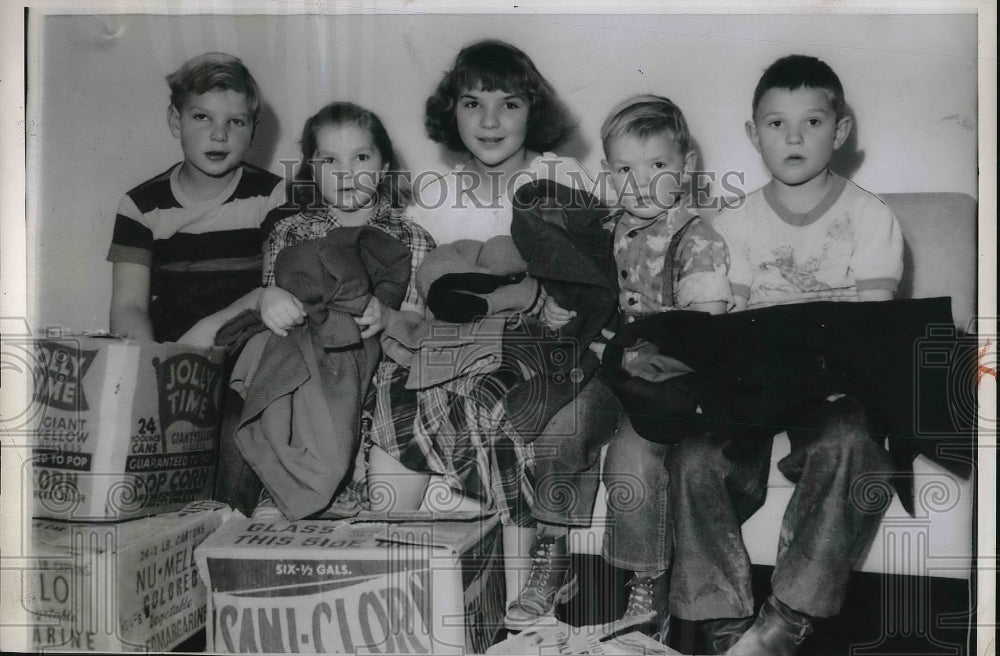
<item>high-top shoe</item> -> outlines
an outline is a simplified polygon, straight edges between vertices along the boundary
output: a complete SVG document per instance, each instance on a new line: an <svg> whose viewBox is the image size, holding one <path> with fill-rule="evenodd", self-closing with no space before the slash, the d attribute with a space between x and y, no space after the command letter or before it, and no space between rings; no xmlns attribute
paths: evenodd
<svg viewBox="0 0 1000 656"><path fill-rule="evenodd" d="M258 502L251 516L254 519L284 519L283 514L266 488L261 490L258 498Z"/></svg>
<svg viewBox="0 0 1000 656"><path fill-rule="evenodd" d="M570 559L566 537L537 537L531 551L532 565L526 582L518 596L507 609L504 624L508 629L517 630L525 628L535 623L541 618L554 615L556 607L572 598L578 592L578 583L576 577L569 572Z"/></svg>
<svg viewBox="0 0 1000 656"><path fill-rule="evenodd" d="M813 630L810 618L784 605L772 595L763 605L754 623L732 647L726 652L726 656L795 656L806 637Z"/></svg>
<svg viewBox="0 0 1000 656"><path fill-rule="evenodd" d="M647 615L651 612L655 612L655 616L651 623L651 637L663 644L668 644L670 627L669 600L669 576L665 571L656 576L634 575L627 584L629 595L623 619Z"/></svg>

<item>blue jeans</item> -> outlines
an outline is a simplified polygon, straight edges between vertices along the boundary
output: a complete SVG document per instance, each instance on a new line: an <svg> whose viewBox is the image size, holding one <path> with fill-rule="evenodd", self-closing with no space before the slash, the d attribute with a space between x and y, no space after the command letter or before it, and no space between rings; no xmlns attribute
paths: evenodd
<svg viewBox="0 0 1000 656"><path fill-rule="evenodd" d="M544 523L560 526L589 526L601 476L599 459L601 447L608 444L603 476L607 494L608 526L604 536L603 553L605 560L620 568L637 571L666 570L671 558L671 532L669 505L669 487L665 460L669 447L644 440L632 428L616 395L597 377L593 377L583 388L578 396L555 415L534 443L535 455L536 492L533 512L536 519Z"/></svg>
<svg viewBox="0 0 1000 656"><path fill-rule="evenodd" d="M817 618L838 615L855 562L873 538L893 493L889 482L893 469L889 454L872 435L868 413L857 399L845 397L811 406L787 423L792 452L778 463L779 470L796 485L782 520L776 564L772 578L772 591L779 600L795 610ZM672 447L669 459L675 547L671 581L671 614L689 621L747 617L753 614L749 559L741 535L740 525L761 506L766 496L772 439L755 440L737 456L732 447L747 447L747 442L725 445L711 439L692 437Z"/></svg>

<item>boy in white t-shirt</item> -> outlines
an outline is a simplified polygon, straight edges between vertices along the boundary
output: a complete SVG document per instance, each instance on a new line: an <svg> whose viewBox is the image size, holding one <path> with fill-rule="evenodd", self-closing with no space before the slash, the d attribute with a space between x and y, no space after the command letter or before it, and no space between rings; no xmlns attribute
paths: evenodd
<svg viewBox="0 0 1000 656"><path fill-rule="evenodd" d="M682 441L669 456L675 540L670 609L674 616L698 622L706 643L705 654L786 656L797 653L815 618L838 615L853 566L878 529L882 513L856 501L859 486L887 479L892 468L888 453L874 432L864 400L838 393L803 410L802 421L788 424L791 452L777 466L796 486L783 519L771 594L755 618L747 554L739 526L761 505L767 482L770 440L748 453L732 455L719 440L695 438ZM747 133L773 177L765 187L748 195L741 207L723 212L713 224L728 246L731 262L729 276L737 310L816 301L891 301L902 273L903 236L895 216L880 199L829 170L832 154L845 143L852 126L841 83L829 66L813 57L794 55L778 60L767 69L754 92L752 120L746 123Z"/></svg>

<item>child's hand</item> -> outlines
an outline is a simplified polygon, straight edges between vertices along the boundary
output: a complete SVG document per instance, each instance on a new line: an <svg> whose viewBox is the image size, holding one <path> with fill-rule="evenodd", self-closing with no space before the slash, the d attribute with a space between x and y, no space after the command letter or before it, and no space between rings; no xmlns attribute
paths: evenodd
<svg viewBox="0 0 1000 656"><path fill-rule="evenodd" d="M214 345L215 337L219 327L213 317L209 316L199 321L180 337L177 339L177 343L198 347L210 347Z"/></svg>
<svg viewBox="0 0 1000 656"><path fill-rule="evenodd" d="M574 311L567 310L558 305L552 296L548 296L545 300L541 313L541 320L547 327L554 330L562 327L578 314Z"/></svg>
<svg viewBox="0 0 1000 656"><path fill-rule="evenodd" d="M303 323L306 315L302 303L293 295L289 292L276 286L270 286L263 290L258 301L258 306L263 322L271 331L280 336L287 336L289 329Z"/></svg>
<svg viewBox="0 0 1000 656"><path fill-rule="evenodd" d="M362 315L354 319L358 326L362 328L361 333L361 338L366 339L375 335L382 331L385 327L388 321L390 309L383 305L376 296L371 297Z"/></svg>
<svg viewBox="0 0 1000 656"><path fill-rule="evenodd" d="M599 360L603 362L603 357L606 346L606 341L615 338L615 333L606 329L602 329L602 335L605 339L605 341L594 341L589 345L589 349L596 354Z"/></svg>

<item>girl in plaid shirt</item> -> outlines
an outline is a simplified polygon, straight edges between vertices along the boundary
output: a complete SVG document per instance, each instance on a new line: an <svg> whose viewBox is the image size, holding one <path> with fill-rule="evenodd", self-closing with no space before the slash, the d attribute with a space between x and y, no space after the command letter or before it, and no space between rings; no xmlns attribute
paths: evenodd
<svg viewBox="0 0 1000 656"><path fill-rule="evenodd" d="M369 225L385 231L404 244L411 252L411 275L405 298L399 311L410 310L423 314L423 304L416 287L416 269L436 244L428 232L405 216L404 211L411 201L410 188L390 138L381 120L373 112L346 101L328 104L306 121L301 138L302 164L294 184L291 202L270 212L263 225L267 235L264 247L263 277L265 286L259 297L258 309L265 325L276 334L286 336L291 328L306 321L303 305L293 294L275 285L274 266L278 254L286 247L309 240L322 238L336 228ZM373 295L362 316L356 318L363 339L382 332L395 310L385 306ZM364 497L365 473L363 467L357 467L336 503L351 503ZM399 367L384 357L374 378L373 388L385 387ZM256 504L255 517L278 511L265 495L265 502ZM252 477L256 483L245 482L246 489L259 489L255 474L244 467L233 478ZM363 425L370 423L373 398L363 408ZM241 491L235 497L247 499L240 480L228 486ZM234 452L231 457L242 461L242 457ZM227 462L222 468L228 473L230 466Z"/></svg>
<svg viewBox="0 0 1000 656"><path fill-rule="evenodd" d="M384 125L376 114L352 103L338 102L326 106L306 121L301 137L302 163L299 176L305 184L296 183L294 200L297 213L274 220L266 241L263 270L265 288L260 296L259 308L263 322L275 333L284 336L290 328L305 321L303 306L291 293L274 285L274 264L277 254L285 247L308 240L321 238L334 228L369 225L379 228L393 236L410 249L412 270L407 294L401 309L423 312L423 305L416 288L416 271L426 254L436 246L427 231L402 214L410 199L409 185L400 170L399 160ZM392 311L373 296L362 316L355 319L362 329L361 338L367 338L377 334L385 328Z"/></svg>

